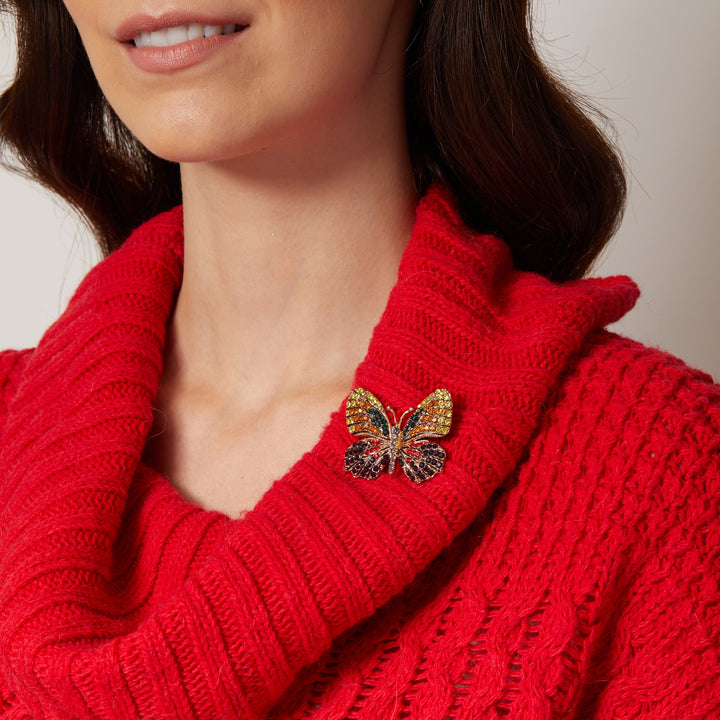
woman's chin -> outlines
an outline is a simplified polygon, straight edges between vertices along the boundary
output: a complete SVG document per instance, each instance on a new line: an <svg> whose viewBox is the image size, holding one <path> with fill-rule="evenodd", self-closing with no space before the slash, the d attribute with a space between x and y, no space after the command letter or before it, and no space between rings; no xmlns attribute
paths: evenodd
<svg viewBox="0 0 720 720"><path fill-rule="evenodd" d="M178 122L177 118L169 118L163 122L147 123L147 127L130 127L137 139L151 152L161 158L172 162L187 163L217 162L250 156L259 151L283 144L284 133L279 123L253 123L248 120L241 128L235 119L235 132L227 132L233 121L221 117L208 122Z"/></svg>
<svg viewBox="0 0 720 720"><path fill-rule="evenodd" d="M170 137L166 135L158 138L139 139L146 148L155 155L167 161L179 163L203 163L218 162L240 157L253 151L245 143L237 143L229 146L227 142L214 142L208 137L194 139L191 135L180 138Z"/></svg>

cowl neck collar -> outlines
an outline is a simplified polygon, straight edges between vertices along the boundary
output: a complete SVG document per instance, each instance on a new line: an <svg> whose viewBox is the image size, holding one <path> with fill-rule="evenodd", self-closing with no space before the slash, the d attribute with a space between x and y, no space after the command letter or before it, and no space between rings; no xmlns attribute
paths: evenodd
<svg viewBox="0 0 720 720"><path fill-rule="evenodd" d="M419 203L415 225L392 293L354 382L398 410L409 408L439 386L449 389L454 401L453 427L442 443L448 455L443 473L418 486L398 472L367 481L344 473L343 454L352 441L341 409L332 416L317 445L268 490L255 509L236 521L194 507L140 462L162 368L165 330L182 277L182 210L177 208L145 224L84 280L62 318L49 330L30 359L8 411L0 460L0 673L22 707L36 717L264 717L302 667L317 660L338 635L365 618L401 590L483 510L490 497L519 463L551 393L593 331L621 317L634 303L638 291L627 277L554 284L534 274L515 272L507 247L496 238L474 234L464 227L448 190L435 185Z"/></svg>

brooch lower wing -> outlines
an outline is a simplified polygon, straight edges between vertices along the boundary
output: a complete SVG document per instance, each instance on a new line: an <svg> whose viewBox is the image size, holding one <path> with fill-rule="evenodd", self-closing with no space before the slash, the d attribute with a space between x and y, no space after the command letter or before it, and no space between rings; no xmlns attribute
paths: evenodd
<svg viewBox="0 0 720 720"><path fill-rule="evenodd" d="M370 392L362 388L357 388L350 394L346 406L346 420L349 432L360 439L348 448L345 454L345 469L355 476L370 479L375 478L387 465L388 473L393 474L396 464L400 465L408 478L418 484L442 471L446 454L444 449L430 439L444 436L449 432L452 418L452 398L446 389L437 389L422 401L417 408L409 408L397 422L394 411L388 407L394 422L390 421L380 401ZM409 418L403 428L402 421L409 414Z"/></svg>

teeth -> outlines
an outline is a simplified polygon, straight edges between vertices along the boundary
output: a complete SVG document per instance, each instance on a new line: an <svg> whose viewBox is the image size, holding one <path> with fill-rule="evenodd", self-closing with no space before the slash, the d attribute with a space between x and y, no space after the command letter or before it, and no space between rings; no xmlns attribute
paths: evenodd
<svg viewBox="0 0 720 720"><path fill-rule="evenodd" d="M204 26L200 24L192 24L188 26L188 40L192 40L199 39L204 37Z"/></svg>
<svg viewBox="0 0 720 720"><path fill-rule="evenodd" d="M140 33L133 38L133 42L136 47L167 47L206 37L234 34L237 28L236 24L214 25L189 24L191 25L180 26L149 32L145 31Z"/></svg>
<svg viewBox="0 0 720 720"><path fill-rule="evenodd" d="M176 45L188 41L188 29L184 27L173 27L165 31L166 38L165 38L167 46ZM154 33L151 33L151 44L152 42Z"/></svg>
<svg viewBox="0 0 720 720"><path fill-rule="evenodd" d="M148 45L152 47L161 47L168 46L167 30L161 30L159 31L153 31L149 33L149 38Z"/></svg>

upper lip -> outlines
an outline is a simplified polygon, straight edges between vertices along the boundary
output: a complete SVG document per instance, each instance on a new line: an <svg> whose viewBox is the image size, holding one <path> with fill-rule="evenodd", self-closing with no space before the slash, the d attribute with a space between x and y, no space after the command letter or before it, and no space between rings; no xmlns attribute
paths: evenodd
<svg viewBox="0 0 720 720"><path fill-rule="evenodd" d="M150 32L175 27L193 24L212 25L221 25L234 24L242 26L250 25L248 17L223 17L206 15L194 13L169 11L158 15L138 14L127 19L118 26L113 33L113 37L120 42L129 42L142 32Z"/></svg>

